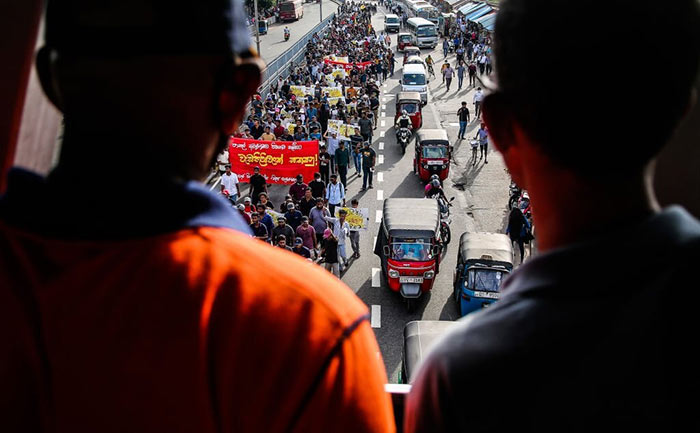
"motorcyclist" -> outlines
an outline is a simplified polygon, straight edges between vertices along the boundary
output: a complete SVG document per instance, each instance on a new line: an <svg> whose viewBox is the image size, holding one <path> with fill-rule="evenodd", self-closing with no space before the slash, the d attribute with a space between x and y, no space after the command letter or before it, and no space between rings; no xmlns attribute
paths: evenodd
<svg viewBox="0 0 700 433"><path fill-rule="evenodd" d="M433 68L434 62L430 54L426 57L425 62L426 63L429 73L431 73L434 77L434 72Z"/></svg>
<svg viewBox="0 0 700 433"><path fill-rule="evenodd" d="M290 31L288 27L286 26L285 25L284 31L284 35L285 39L289 39L290 35Z"/></svg>
<svg viewBox="0 0 700 433"><path fill-rule="evenodd" d="M410 117L409 118L408 113L406 110L402 110L402 114L400 118L398 119L397 124L399 128L405 128L409 129L409 132L412 128L412 125Z"/></svg>
<svg viewBox="0 0 700 433"><path fill-rule="evenodd" d="M425 198L435 198L436 196L443 199L446 204L448 201L445 195L440 182L439 178L437 179L432 179L426 187L425 194Z"/></svg>

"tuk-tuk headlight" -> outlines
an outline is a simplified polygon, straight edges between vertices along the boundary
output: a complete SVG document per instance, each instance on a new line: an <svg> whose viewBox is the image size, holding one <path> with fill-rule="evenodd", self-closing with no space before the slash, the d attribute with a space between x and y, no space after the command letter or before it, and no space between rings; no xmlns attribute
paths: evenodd
<svg viewBox="0 0 700 433"><path fill-rule="evenodd" d="M446 165L444 164L440 167L443 169L447 168L446 167Z"/></svg>
<svg viewBox="0 0 700 433"><path fill-rule="evenodd" d="M398 278L399 276L399 272L397 270L391 269L388 272L389 277L392 278Z"/></svg>
<svg viewBox="0 0 700 433"><path fill-rule="evenodd" d="M435 273L435 272L431 270L432 271L426 271L424 274L424 278L427 279L432 279L434 277Z"/></svg>

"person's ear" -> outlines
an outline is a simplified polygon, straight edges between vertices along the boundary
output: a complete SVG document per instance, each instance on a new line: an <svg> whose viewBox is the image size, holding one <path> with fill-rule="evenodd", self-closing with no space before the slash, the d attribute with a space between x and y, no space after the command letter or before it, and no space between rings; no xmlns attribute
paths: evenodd
<svg viewBox="0 0 700 433"><path fill-rule="evenodd" d="M513 112L512 107L502 93L494 92L484 97L482 104L483 119L488 129L489 136L493 144L502 155L511 177L517 184L523 186L524 176L523 177L522 145L522 141L524 137L524 132L520 126Z"/></svg>
<svg viewBox="0 0 700 433"><path fill-rule="evenodd" d="M52 104L62 112L63 112L63 106L55 81L54 71L52 66L57 53L47 46L42 46L36 54L36 68L39 81L45 94Z"/></svg>
<svg viewBox="0 0 700 433"><path fill-rule="evenodd" d="M261 73L263 69L263 64L261 60L257 58L251 57L243 60L236 65L224 84L218 99L218 107L220 114L221 129L224 134L229 135L233 134L243 117L247 103L252 96L256 91L261 82Z"/></svg>

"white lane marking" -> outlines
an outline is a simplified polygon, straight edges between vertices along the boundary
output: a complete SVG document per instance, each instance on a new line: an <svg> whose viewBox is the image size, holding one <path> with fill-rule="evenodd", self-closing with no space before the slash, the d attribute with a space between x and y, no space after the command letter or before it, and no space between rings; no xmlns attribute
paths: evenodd
<svg viewBox="0 0 700 433"><path fill-rule="evenodd" d="M378 148L380 149L378 150L384 150L384 142L379 142Z"/></svg>
<svg viewBox="0 0 700 433"><path fill-rule="evenodd" d="M381 109L384 110L386 110L386 104L382 104L382 105Z"/></svg>
<svg viewBox="0 0 700 433"><path fill-rule="evenodd" d="M386 99L388 98L384 97L382 98L382 102L386 102Z"/></svg>
<svg viewBox="0 0 700 433"><path fill-rule="evenodd" d="M392 94L387 94L386 97L391 98L392 98L396 95Z"/></svg>
<svg viewBox="0 0 700 433"><path fill-rule="evenodd" d="M378 174L377 172L377 181L379 182L383 182L384 178L383 180L383 172L379 172Z"/></svg>
<svg viewBox="0 0 700 433"><path fill-rule="evenodd" d="M457 127L461 125L458 123L449 123L449 125L453 127Z"/></svg>
<svg viewBox="0 0 700 433"><path fill-rule="evenodd" d="M381 306L379 305L372 305L371 308L371 327L374 328L381 328Z"/></svg>
<svg viewBox="0 0 700 433"><path fill-rule="evenodd" d="M376 214L375 221L377 223L381 223L383 214L383 211L381 210L376 210Z"/></svg>
<svg viewBox="0 0 700 433"><path fill-rule="evenodd" d="M381 120L380 125L381 127L385 127L386 126L386 122L385 120Z"/></svg>
<svg viewBox="0 0 700 433"><path fill-rule="evenodd" d="M383 190L377 190L377 200L379 201L383 201L384 197L383 196Z"/></svg>
<svg viewBox="0 0 700 433"><path fill-rule="evenodd" d="M382 137L382 139L385 135L385 131L380 131L380 137Z"/></svg>
<svg viewBox="0 0 700 433"><path fill-rule="evenodd" d="M378 155L378 159L377 164L383 164L384 162L384 155Z"/></svg>
<svg viewBox="0 0 700 433"><path fill-rule="evenodd" d="M379 287L381 286L380 281L380 268L372 268L371 273L372 271L372 278L371 276L372 282L372 287Z"/></svg>
<svg viewBox="0 0 700 433"><path fill-rule="evenodd" d="M381 113L381 117L384 118L386 117L386 112L382 111Z"/></svg>

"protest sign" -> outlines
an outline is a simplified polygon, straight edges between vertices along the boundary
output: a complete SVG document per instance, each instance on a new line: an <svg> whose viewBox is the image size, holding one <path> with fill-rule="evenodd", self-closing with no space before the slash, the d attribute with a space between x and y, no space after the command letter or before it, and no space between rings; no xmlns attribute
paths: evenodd
<svg viewBox="0 0 700 433"><path fill-rule="evenodd" d="M314 173L318 171L318 153L319 149L317 140L303 141L271 141L247 139L232 137L229 141L229 158L233 172L237 174L241 182L248 182L253 173L253 167L260 167L260 174L265 177L268 183L281 184L294 184L297 174L302 174L305 179L312 179Z"/></svg>
<svg viewBox="0 0 700 433"><path fill-rule="evenodd" d="M369 220L369 208L364 208L336 207L335 213L335 217L339 217L339 210L343 209L347 211L346 220L350 227L350 231L358 231L362 230L364 231L368 230Z"/></svg>

